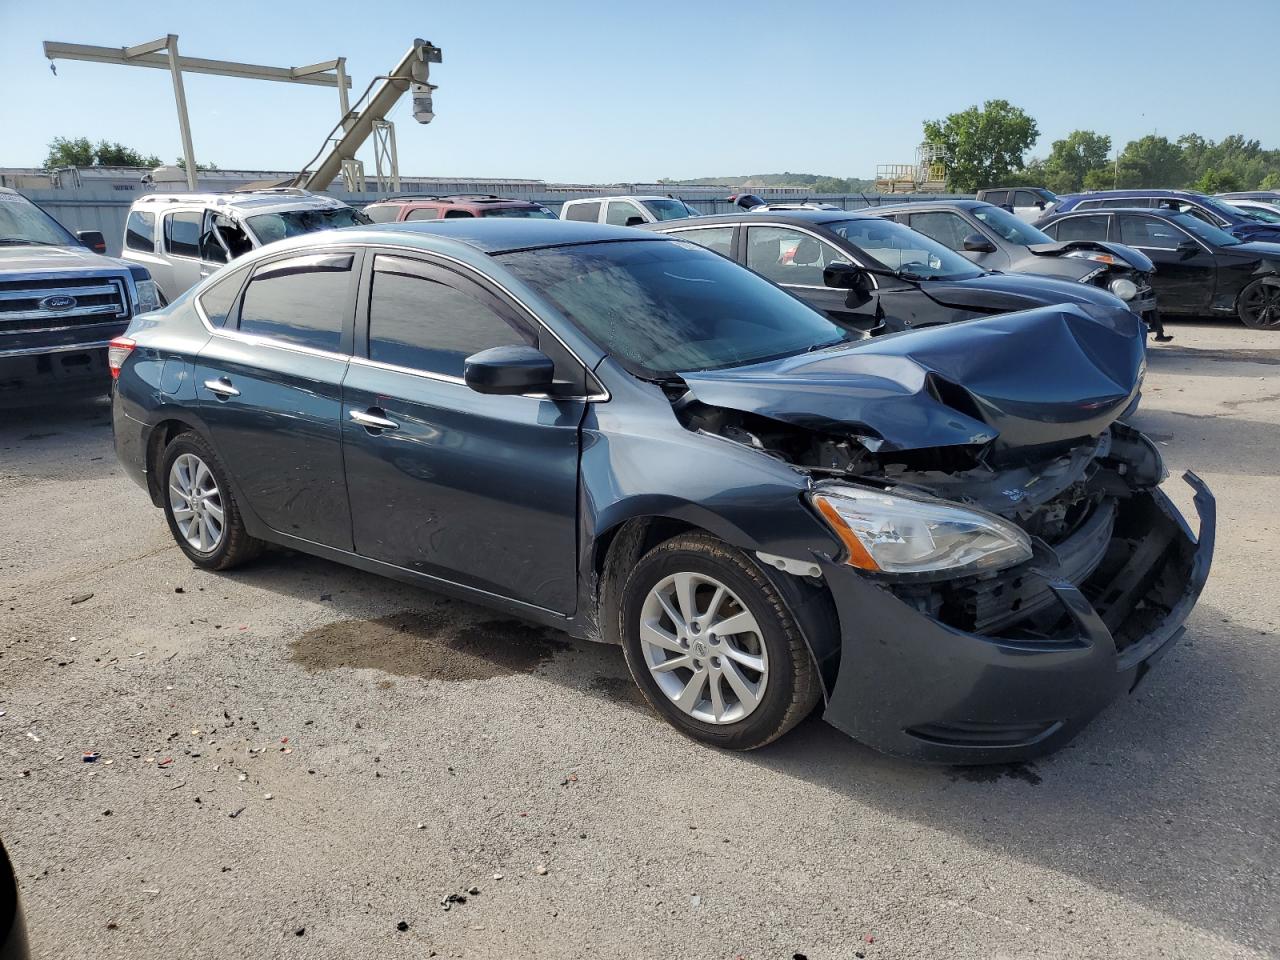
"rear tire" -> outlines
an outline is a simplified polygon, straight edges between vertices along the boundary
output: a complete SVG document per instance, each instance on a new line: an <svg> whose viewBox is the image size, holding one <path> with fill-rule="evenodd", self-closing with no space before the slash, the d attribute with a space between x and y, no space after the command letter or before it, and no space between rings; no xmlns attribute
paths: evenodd
<svg viewBox="0 0 1280 960"><path fill-rule="evenodd" d="M800 629L765 574L743 554L710 535L683 534L654 547L626 576L621 593L619 629L628 666L634 679L653 708L681 732L702 743L733 750L754 750L780 737L811 712L820 695L819 679Z"/></svg>
<svg viewBox="0 0 1280 960"><path fill-rule="evenodd" d="M1269 285L1259 279L1244 288L1237 301L1237 311L1240 321L1252 329L1280 329L1280 287Z"/></svg>
<svg viewBox="0 0 1280 960"><path fill-rule="evenodd" d="M266 544L248 534L230 486L226 470L207 441L196 433L188 432L176 437L166 446L160 459L159 475L166 519L177 544L194 564L208 570L225 570L247 562L260 554Z"/></svg>

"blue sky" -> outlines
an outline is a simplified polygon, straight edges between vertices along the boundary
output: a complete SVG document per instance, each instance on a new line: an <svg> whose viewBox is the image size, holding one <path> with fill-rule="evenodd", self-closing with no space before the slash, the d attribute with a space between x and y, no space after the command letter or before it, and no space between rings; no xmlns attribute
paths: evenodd
<svg viewBox="0 0 1280 960"><path fill-rule="evenodd" d="M923 122L990 98L1007 98L1038 119L1043 154L1051 141L1081 126L1111 135L1116 145L1152 131L1173 137L1192 130L1212 139L1238 132L1280 148L1280 71L1251 55L1232 62L1249 25L1275 24L1280 5L1274 0L1213 5L1183 0L1116 2L915 2L907 4L757 0L468 2L173 2L0 0L0 60L7 80L0 101L0 166L39 165L53 136L116 140L171 161L181 152L171 87L165 72L62 60L54 77L40 47L42 39L125 47L177 32L184 55L289 66L346 56L356 91L395 63L416 35L443 47L444 63L433 68L437 119L425 128L412 122L406 97L394 112L402 173L419 175L528 177L583 182L793 171L871 177L877 163L911 162ZM228 168L293 170L308 160L338 116L333 89L188 75L186 84L197 158ZM1221 56L1199 42L1215 29L1225 31Z"/></svg>

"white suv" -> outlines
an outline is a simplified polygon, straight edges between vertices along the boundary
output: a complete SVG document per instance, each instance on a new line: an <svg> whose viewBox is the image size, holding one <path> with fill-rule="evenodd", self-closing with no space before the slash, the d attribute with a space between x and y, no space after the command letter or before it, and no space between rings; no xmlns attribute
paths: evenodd
<svg viewBox="0 0 1280 960"><path fill-rule="evenodd" d="M641 224L699 216L699 212L680 199L657 196L614 196L567 200L562 206L559 219L604 223L625 226L636 226Z"/></svg>
<svg viewBox="0 0 1280 960"><path fill-rule="evenodd" d="M274 241L300 234L370 222L362 213L336 199L293 188L282 188L228 193L184 194L151 194L138 199L131 206L125 229L122 258L148 267L164 302L168 303L230 260Z"/></svg>

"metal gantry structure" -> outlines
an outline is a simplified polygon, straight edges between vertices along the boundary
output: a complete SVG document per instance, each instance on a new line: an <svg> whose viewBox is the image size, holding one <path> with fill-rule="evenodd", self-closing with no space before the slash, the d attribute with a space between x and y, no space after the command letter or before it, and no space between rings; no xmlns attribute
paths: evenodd
<svg viewBox="0 0 1280 960"><path fill-rule="evenodd" d="M436 88L428 82L428 64L441 62L441 49L419 38L390 74L375 78L357 104L359 110L351 109L348 91L351 86L344 57L300 67L283 67L181 56L178 49L178 35L169 34L162 38L130 47L107 47L49 41L43 43L46 58L84 61L167 70L171 75L179 124L187 184L192 191L197 190L197 166L182 74L193 73L334 87L338 90L340 117L321 149L296 178L293 185L323 191L341 171L351 189L356 181L363 187L363 167L354 155L370 136L374 136L375 160L379 189L399 189L399 175L393 126L385 118L404 92L413 90L414 119L425 124L433 118L432 93Z"/></svg>

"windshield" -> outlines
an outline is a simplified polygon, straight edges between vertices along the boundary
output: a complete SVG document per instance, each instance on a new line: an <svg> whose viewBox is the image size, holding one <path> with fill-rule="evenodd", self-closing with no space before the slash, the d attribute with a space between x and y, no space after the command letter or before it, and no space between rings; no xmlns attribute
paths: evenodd
<svg viewBox="0 0 1280 960"><path fill-rule="evenodd" d="M77 245L78 241L49 215L36 205L20 195L0 192L0 243L19 245Z"/></svg>
<svg viewBox="0 0 1280 960"><path fill-rule="evenodd" d="M1258 206L1239 206L1232 204L1231 206L1245 216L1256 221L1275 223L1280 222L1280 207L1274 207L1270 205Z"/></svg>
<svg viewBox="0 0 1280 960"><path fill-rule="evenodd" d="M682 201L677 199L642 200L641 203L660 221L686 218L699 215Z"/></svg>
<svg viewBox="0 0 1280 960"><path fill-rule="evenodd" d="M1225 231L1220 229L1189 213L1174 213L1169 215L1169 220L1208 243L1218 246L1233 246L1243 242Z"/></svg>
<svg viewBox="0 0 1280 960"><path fill-rule="evenodd" d="M1194 203L1217 214L1228 222L1238 223L1242 218L1247 219L1249 215L1227 203L1211 197L1197 197Z"/></svg>
<svg viewBox="0 0 1280 960"><path fill-rule="evenodd" d="M547 208L539 206L532 206L528 207L496 207L485 209L482 215L488 217L524 218L557 219L556 215Z"/></svg>
<svg viewBox="0 0 1280 960"><path fill-rule="evenodd" d="M369 217L349 207L323 209L302 209L260 214L247 217L245 221L263 245L279 240L317 231L370 223Z"/></svg>
<svg viewBox="0 0 1280 960"><path fill-rule="evenodd" d="M796 354L850 340L850 334L781 289L719 255L689 242L663 240L614 242L536 249L502 255L497 258L548 300L604 350L632 372L645 377L668 378L681 371L717 369Z"/></svg>
<svg viewBox="0 0 1280 960"><path fill-rule="evenodd" d="M968 260L934 240L903 225L877 217L864 217L857 219L824 224L826 228L839 235L885 267L906 277L917 279L965 279L979 276L984 272Z"/></svg>
<svg viewBox="0 0 1280 960"><path fill-rule="evenodd" d="M1008 242L1023 245L1030 245L1055 242L1048 235L999 207L989 205L972 207L972 214Z"/></svg>

